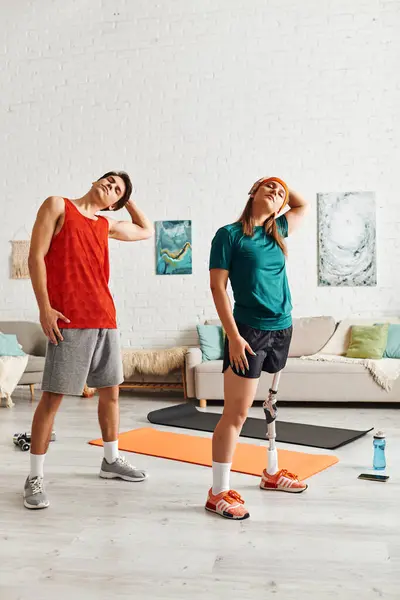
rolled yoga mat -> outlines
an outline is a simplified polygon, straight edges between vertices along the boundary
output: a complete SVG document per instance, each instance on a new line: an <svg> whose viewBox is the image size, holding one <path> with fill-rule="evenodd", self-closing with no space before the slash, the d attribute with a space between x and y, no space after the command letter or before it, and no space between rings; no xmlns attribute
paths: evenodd
<svg viewBox="0 0 400 600"><path fill-rule="evenodd" d="M298 423L292 423L278 420L276 422L276 438L278 442L332 450L352 442L368 433L372 428L365 430L355 430L327 427ZM149 412L147 418L151 423L161 425L202 431L213 432L221 415L217 413L199 411L192 403L185 403ZM249 417L245 422L240 436L249 438L266 440L266 420Z"/></svg>

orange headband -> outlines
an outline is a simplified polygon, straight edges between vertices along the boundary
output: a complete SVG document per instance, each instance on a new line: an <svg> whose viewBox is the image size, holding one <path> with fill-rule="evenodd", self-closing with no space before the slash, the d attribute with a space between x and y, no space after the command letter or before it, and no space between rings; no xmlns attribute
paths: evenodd
<svg viewBox="0 0 400 600"><path fill-rule="evenodd" d="M268 178L262 178L255 182L249 192L249 196L253 197L259 188L263 183L267 183L269 181L273 181L277 182L281 184L285 191L285 197L283 201L283 203L279 211L277 212L279 212L284 208L287 203L289 199L289 191L287 185L284 181L277 177L270 177Z"/></svg>

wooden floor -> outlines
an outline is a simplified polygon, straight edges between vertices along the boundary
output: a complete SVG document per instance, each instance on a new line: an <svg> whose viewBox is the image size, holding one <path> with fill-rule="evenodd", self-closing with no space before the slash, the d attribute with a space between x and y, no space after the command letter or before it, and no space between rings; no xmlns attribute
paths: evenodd
<svg viewBox="0 0 400 600"><path fill-rule="evenodd" d="M56 421L57 441L52 443L45 464L46 479L51 505L46 511L27 511L22 504L22 488L28 469L28 455L12 445L13 432L29 430L34 407L28 402L29 393L18 389L14 398L16 405L13 409L0 408L1 475L0 480L0 600L95 600L184 598L190 599L305 599L310 600L400 598L400 408L281 407L280 419L351 428L376 427L386 429L389 483L383 484L357 480L357 475L370 467L372 456L372 434L336 451L340 463L310 479L308 491L300 496L262 492L255 477L233 473L232 484L245 497L252 519L239 523L225 520L204 511L205 495L211 481L211 469L144 456L127 455L131 462L149 469L150 479L143 483L105 481L97 477L103 450L86 444L88 440L98 436L95 399L65 399ZM121 430L149 425L145 418L148 411L182 401L180 396L138 395L123 393L121 404ZM262 417L261 408L255 408L251 415Z"/></svg>

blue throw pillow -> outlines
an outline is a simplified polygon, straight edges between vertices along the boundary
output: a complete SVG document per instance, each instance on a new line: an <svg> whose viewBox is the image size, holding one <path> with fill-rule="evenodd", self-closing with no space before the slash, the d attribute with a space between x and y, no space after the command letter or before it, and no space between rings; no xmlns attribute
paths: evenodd
<svg viewBox="0 0 400 600"><path fill-rule="evenodd" d="M395 358L400 359L400 324L390 324L389 328L386 348L383 356L386 358Z"/></svg>
<svg viewBox="0 0 400 600"><path fill-rule="evenodd" d="M222 326L212 325L198 325L197 328L200 346L202 353L202 362L214 360L219 360L223 358L224 348L224 335Z"/></svg>
<svg viewBox="0 0 400 600"><path fill-rule="evenodd" d="M15 334L6 334L0 333L0 356L10 356L14 357L19 356L25 356L25 354L20 347L17 338Z"/></svg>

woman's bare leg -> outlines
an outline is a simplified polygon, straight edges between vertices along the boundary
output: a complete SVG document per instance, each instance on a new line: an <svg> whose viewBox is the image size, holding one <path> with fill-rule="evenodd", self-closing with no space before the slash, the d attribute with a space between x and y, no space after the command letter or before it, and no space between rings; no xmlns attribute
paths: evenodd
<svg viewBox="0 0 400 600"><path fill-rule="evenodd" d="M259 380L241 377L235 374L230 367L224 372L224 407L222 416L214 432L212 442L212 457L214 462L223 463L231 463L239 435L255 396Z"/></svg>

